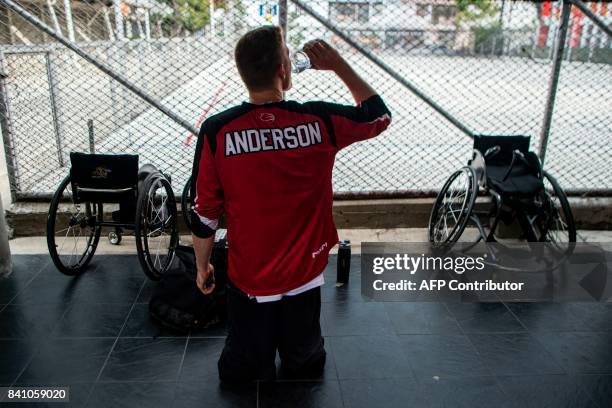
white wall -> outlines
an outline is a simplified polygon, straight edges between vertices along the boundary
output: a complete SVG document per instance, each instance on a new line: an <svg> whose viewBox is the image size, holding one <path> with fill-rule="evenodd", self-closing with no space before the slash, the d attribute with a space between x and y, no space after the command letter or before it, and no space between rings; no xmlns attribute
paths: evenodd
<svg viewBox="0 0 612 408"><path fill-rule="evenodd" d="M9 184L7 164L5 158L4 144L2 141L1 128L0 130L0 195L3 205L5 209L9 207L12 202Z"/></svg>

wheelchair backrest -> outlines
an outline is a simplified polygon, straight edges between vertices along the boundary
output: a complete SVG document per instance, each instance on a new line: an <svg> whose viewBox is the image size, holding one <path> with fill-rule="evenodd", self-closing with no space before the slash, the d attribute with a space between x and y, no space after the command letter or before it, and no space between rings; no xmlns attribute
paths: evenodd
<svg viewBox="0 0 612 408"><path fill-rule="evenodd" d="M487 149L497 146L500 146L500 151L493 156L485 160L487 165L507 165L512 161L513 151L518 150L525 154L529 151L530 141L530 136L516 135L510 135L506 136L500 135L475 135L473 148L479 150L484 155Z"/></svg>
<svg viewBox="0 0 612 408"><path fill-rule="evenodd" d="M96 202L120 202L128 196L137 194L138 174L138 155L120 154L91 154L75 152L70 152L71 168L70 175L75 202L89 201Z"/></svg>

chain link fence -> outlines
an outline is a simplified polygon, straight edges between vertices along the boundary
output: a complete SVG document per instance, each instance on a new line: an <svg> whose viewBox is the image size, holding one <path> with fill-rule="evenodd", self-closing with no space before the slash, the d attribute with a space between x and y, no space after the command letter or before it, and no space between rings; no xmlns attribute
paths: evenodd
<svg viewBox="0 0 612 408"><path fill-rule="evenodd" d="M544 116L549 105L548 94L561 10L560 2L545 2L405 0L300 1L331 24L326 26L292 1L202 0L198 2L154 0L74 1L16 1L51 30L51 34L19 15L6 1L0 1L2 128L12 190L18 199L50 196L69 169L69 151L140 154L140 164L151 163L172 176L174 188L180 191L190 174L195 145L193 130L207 117L246 100L247 96L233 62L233 48L240 35L252 27L286 21L287 43L294 50L311 38L323 38L333 44L385 99L393 113L393 123L382 137L346 148L337 157L333 185L337 195L430 195L439 190L450 173L466 163L471 154L472 141L467 133L532 135L532 148L538 151ZM606 164L612 156L612 53L610 37L573 6L561 68L545 162L545 166L569 192L612 191L612 167ZM295 76L287 98L302 101L314 99L353 103L349 92L332 73L308 70ZM112 70L111 76L54 39L53 33L74 42L92 59ZM587 4L598 17L609 23L612 15L605 1ZM423 94L418 97L388 73L392 69ZM366 52L360 52L333 31L334 26ZM367 52L387 65L375 64ZM448 117L462 124L465 130L453 125Z"/></svg>
<svg viewBox="0 0 612 408"><path fill-rule="evenodd" d="M548 171L559 179L561 185L587 192L594 190L604 194L612 189L612 119L612 57L611 38L598 27L588 23L585 27L578 24L580 15L573 10L574 19L570 21L565 53L560 75L545 163ZM589 36L591 43L603 48L589 47L587 41L578 34L582 30ZM612 9L612 4L599 3L599 11L607 5L607 10ZM610 28L610 10L606 21Z"/></svg>

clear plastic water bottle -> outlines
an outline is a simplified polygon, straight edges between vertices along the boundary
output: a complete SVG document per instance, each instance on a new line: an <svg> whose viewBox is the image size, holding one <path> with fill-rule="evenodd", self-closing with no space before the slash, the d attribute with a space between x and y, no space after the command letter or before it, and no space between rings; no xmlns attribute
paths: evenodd
<svg viewBox="0 0 612 408"><path fill-rule="evenodd" d="M291 58L292 66L292 72L297 74L302 72L307 69L311 68L311 62L307 54L302 50L298 50L292 54Z"/></svg>

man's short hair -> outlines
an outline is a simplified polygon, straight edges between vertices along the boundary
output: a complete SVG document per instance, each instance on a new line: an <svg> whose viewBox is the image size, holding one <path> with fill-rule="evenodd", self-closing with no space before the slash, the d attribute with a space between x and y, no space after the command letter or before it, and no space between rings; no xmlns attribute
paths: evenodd
<svg viewBox="0 0 612 408"><path fill-rule="evenodd" d="M249 31L240 38L235 48L235 59L239 73L243 81L249 90L256 91L268 89L273 83L277 68L282 63L283 51L283 33L281 27L277 26L264 26L259 28Z"/></svg>

